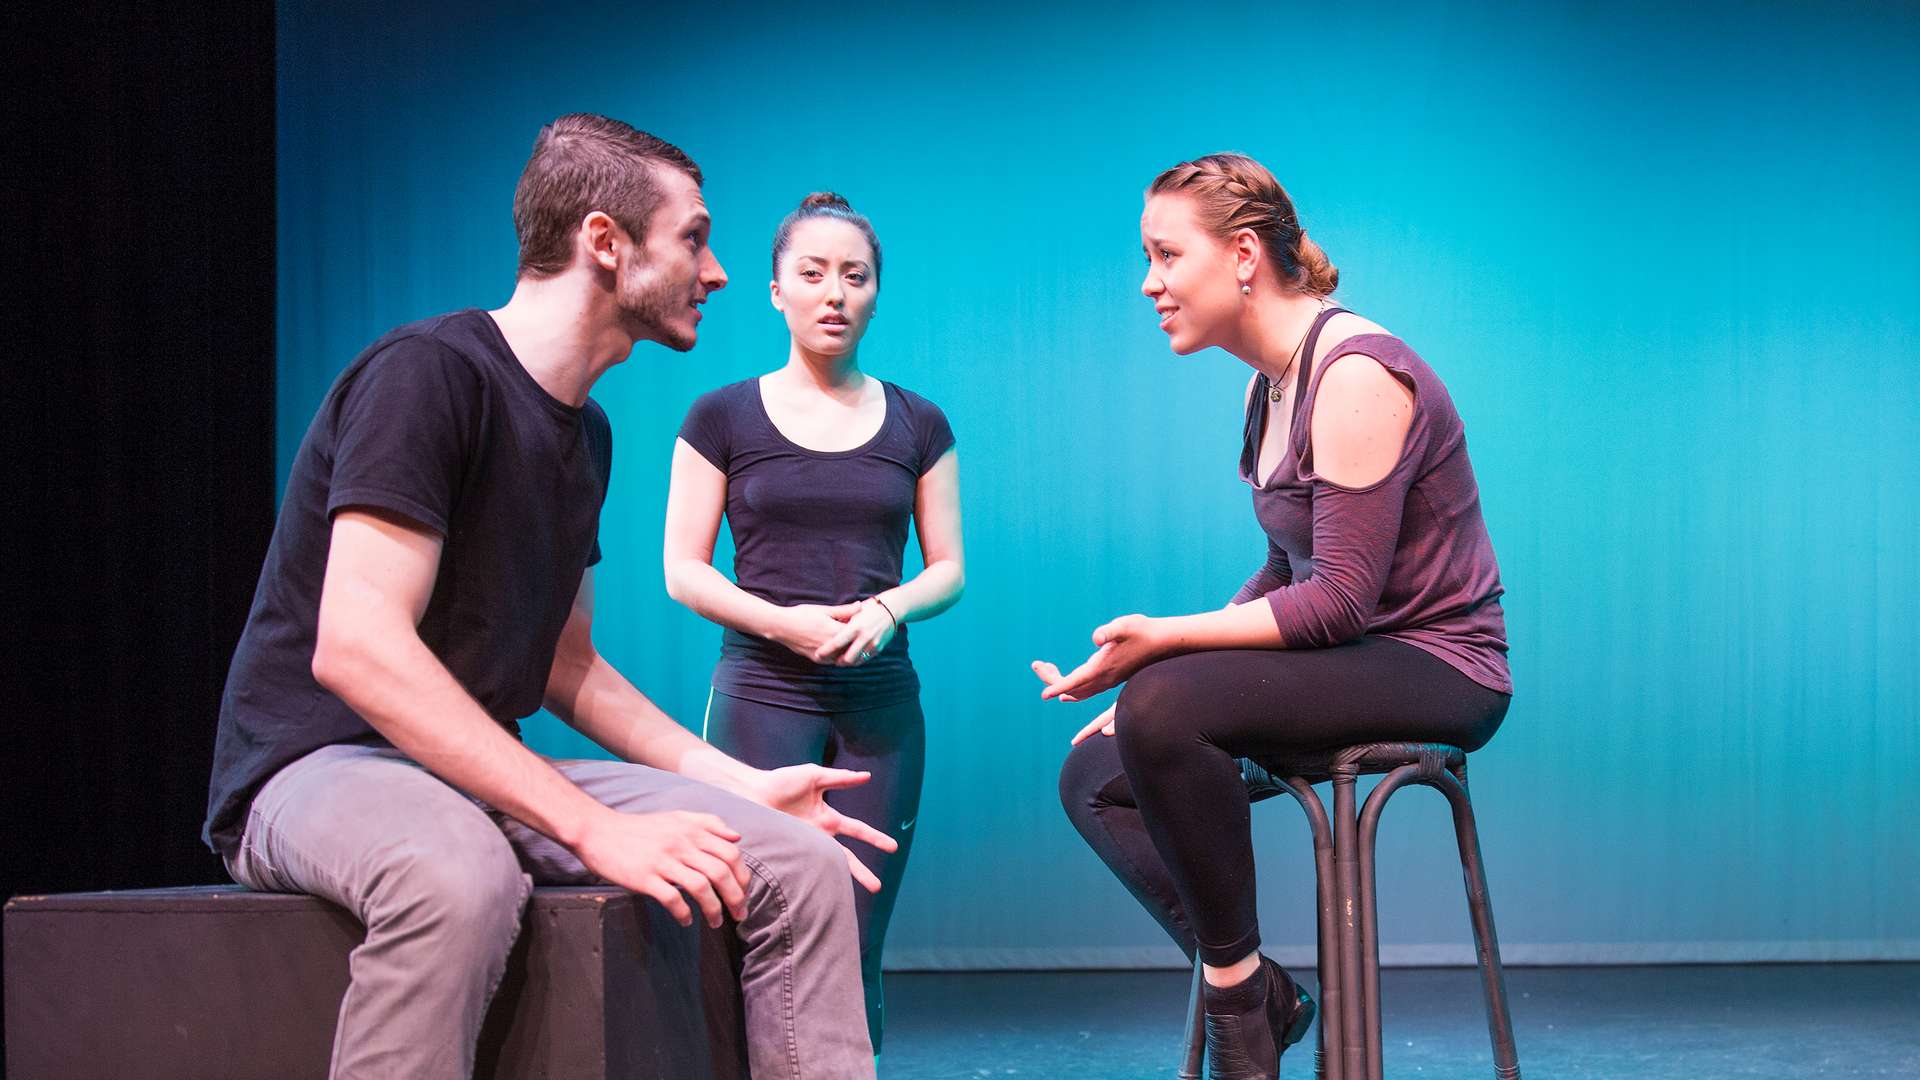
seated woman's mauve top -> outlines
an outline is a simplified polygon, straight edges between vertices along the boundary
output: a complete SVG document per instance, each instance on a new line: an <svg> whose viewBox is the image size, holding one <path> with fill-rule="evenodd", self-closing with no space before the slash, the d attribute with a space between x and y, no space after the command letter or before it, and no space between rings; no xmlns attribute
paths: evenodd
<svg viewBox="0 0 1920 1080"><path fill-rule="evenodd" d="M1255 512L1269 539L1269 561L1233 598L1237 604L1265 595L1287 648L1327 647L1375 634L1422 648L1491 690L1512 693L1498 567L1484 521L1460 417L1438 375L1400 339L1386 334L1363 334L1335 345L1295 401L1289 444L1264 487L1256 474L1267 411L1268 379L1258 374L1248 405L1240 476L1252 486ZM1314 472L1310 436L1312 409L1322 379L1334 358L1355 353L1373 358L1411 390L1414 399L1411 425L1398 461L1384 479L1358 490L1337 485ZM1329 312L1316 323L1303 349L1310 357Z"/></svg>

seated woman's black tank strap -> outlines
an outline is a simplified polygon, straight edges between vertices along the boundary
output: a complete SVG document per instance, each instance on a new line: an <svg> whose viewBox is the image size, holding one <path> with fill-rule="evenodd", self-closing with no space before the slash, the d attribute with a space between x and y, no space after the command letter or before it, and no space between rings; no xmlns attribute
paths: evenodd
<svg viewBox="0 0 1920 1080"><path fill-rule="evenodd" d="M1334 306L1324 310L1318 315L1303 339L1295 365L1294 398L1292 408L1293 423L1296 431L1302 416L1302 403L1305 399L1313 367L1313 360L1318 341L1325 326L1335 315L1347 313L1347 309Z"/></svg>
<svg viewBox="0 0 1920 1080"><path fill-rule="evenodd" d="M1241 471L1244 476L1256 476L1259 447L1264 437L1267 413L1266 405L1272 386L1272 380L1263 372L1258 372L1247 401L1244 420ZM1294 365L1294 396L1292 408L1293 422L1297 426L1300 421L1300 409L1309 382L1314 352L1323 328L1334 315L1349 313L1347 309L1335 306L1324 309L1318 314L1302 339Z"/></svg>

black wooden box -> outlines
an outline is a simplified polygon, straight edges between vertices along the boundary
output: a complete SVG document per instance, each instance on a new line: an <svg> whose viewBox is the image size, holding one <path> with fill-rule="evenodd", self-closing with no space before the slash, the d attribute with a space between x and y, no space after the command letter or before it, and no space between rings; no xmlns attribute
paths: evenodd
<svg viewBox="0 0 1920 1080"><path fill-rule="evenodd" d="M330 903L304 896L254 893L230 886L18 897L7 903L4 916L6 1075L14 1080L250 1080L325 1076L338 1007L347 985L347 956L364 934L358 922ZM736 1080L747 1076L738 973L738 942L730 927L682 929L657 905L612 888L538 888L483 1029L475 1074L480 1078Z"/></svg>

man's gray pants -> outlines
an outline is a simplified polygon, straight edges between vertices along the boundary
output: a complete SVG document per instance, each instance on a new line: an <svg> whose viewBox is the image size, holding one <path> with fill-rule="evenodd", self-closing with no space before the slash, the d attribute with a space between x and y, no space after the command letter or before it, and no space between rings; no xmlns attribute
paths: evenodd
<svg viewBox="0 0 1920 1080"><path fill-rule="evenodd" d="M276 773L253 800L240 848L227 864L236 881L256 890L311 893L343 906L367 926L366 940L350 955L350 985L339 1012L330 1076L338 1080L465 1078L472 1073L477 1037L534 884L600 884L572 853L543 835L470 799L395 750L337 744L316 751ZM738 844L750 872L746 918L737 925L746 949L741 979L752 1075L758 1080L841 1080L875 1075L864 1015L851 879L842 846L808 823L672 773L612 761L555 761L555 766L597 801L626 812L693 811L715 814L742 836Z"/></svg>

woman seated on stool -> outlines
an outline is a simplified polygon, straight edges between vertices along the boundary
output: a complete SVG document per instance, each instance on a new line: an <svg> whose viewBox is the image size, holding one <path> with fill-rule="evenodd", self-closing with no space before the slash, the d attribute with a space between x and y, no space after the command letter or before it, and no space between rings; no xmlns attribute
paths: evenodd
<svg viewBox="0 0 1920 1080"><path fill-rule="evenodd" d="M1440 378L1408 345L1373 322L1330 303L1339 276L1319 247L1307 238L1286 192L1265 167L1243 155L1217 154L1174 166L1150 185L1141 224L1148 266L1142 287L1178 355L1218 346L1251 366L1240 469L1269 542L1269 558L1222 610L1175 617L1122 616L1095 630L1093 656L1067 675L1047 661L1034 663L1047 699L1080 700L1125 682L1116 704L1077 733L1060 779L1063 804L1082 836L1183 949L1203 962L1209 1076L1222 1080L1275 1077L1281 1053L1308 1030L1315 1004L1282 968L1260 955L1247 795L1236 758L1281 756L1376 741L1435 741L1473 751L1488 742L1507 711L1511 692L1498 573L1458 415Z"/></svg>

